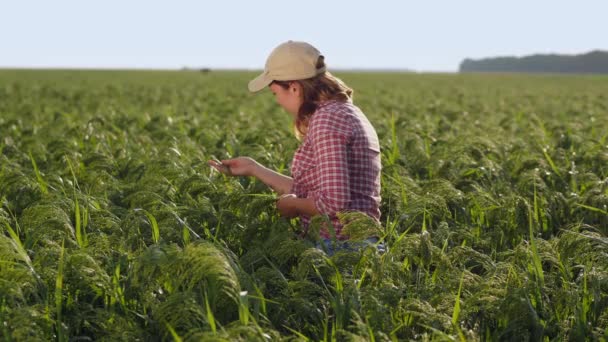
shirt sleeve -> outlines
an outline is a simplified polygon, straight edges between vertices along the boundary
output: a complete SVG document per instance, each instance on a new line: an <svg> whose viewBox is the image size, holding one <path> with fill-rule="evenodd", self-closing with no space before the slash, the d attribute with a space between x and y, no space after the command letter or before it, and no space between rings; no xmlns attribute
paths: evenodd
<svg viewBox="0 0 608 342"><path fill-rule="evenodd" d="M347 208L350 201L350 192L349 173L347 155L348 136L338 127L332 127L330 121L318 123L309 133L313 135L313 148L317 164L318 186L317 190L310 193L319 212L334 217L336 213Z"/></svg>

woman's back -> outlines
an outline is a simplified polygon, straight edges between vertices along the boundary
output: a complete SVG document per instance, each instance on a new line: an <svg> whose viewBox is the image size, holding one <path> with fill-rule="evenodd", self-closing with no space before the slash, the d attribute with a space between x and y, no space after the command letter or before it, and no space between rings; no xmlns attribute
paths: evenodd
<svg viewBox="0 0 608 342"><path fill-rule="evenodd" d="M339 237L341 226L335 213L342 211L360 211L379 221L380 215L379 207L380 201L380 172L381 168L379 143L375 130L361 110L350 102L331 100L320 104L310 119L306 137L296 152L291 169L294 182L293 192L299 197L312 197L319 211L329 216ZM308 225L310 217L302 216L303 226ZM328 238L328 232L322 231L321 235Z"/></svg>

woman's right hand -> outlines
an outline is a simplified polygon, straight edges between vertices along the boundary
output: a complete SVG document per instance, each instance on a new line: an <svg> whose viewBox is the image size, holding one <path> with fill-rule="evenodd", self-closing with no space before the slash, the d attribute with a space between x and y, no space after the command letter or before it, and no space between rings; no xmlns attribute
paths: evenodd
<svg viewBox="0 0 608 342"><path fill-rule="evenodd" d="M253 159L249 157L238 157L236 158L218 161L216 160L209 160L208 163L209 165L217 170L222 173L231 176L254 176L256 168L260 165Z"/></svg>

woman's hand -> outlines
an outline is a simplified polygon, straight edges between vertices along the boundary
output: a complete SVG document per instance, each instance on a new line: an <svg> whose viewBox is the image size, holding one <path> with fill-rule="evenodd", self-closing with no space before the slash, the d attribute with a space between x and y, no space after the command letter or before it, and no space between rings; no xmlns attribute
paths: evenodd
<svg viewBox="0 0 608 342"><path fill-rule="evenodd" d="M260 165L253 159L249 157L238 157L236 158L218 161L216 160L209 160L208 163L209 165L217 170L222 173L231 176L254 176L256 170Z"/></svg>
<svg viewBox="0 0 608 342"><path fill-rule="evenodd" d="M298 216L298 212L296 204L297 198L296 194L285 194L280 196L278 200L276 205L279 212L281 216L288 218L292 218Z"/></svg>

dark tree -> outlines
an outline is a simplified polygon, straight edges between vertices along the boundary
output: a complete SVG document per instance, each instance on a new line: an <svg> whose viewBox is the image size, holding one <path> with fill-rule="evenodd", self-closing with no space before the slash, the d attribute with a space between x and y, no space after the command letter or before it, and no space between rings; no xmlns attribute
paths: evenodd
<svg viewBox="0 0 608 342"><path fill-rule="evenodd" d="M585 54L577 55L561 55L553 54L525 56L520 58L516 57L500 57L475 60L466 58L460 65L460 72L513 72L536 73L595 73L604 74L608 73L608 51L603 51L597 50Z"/></svg>

